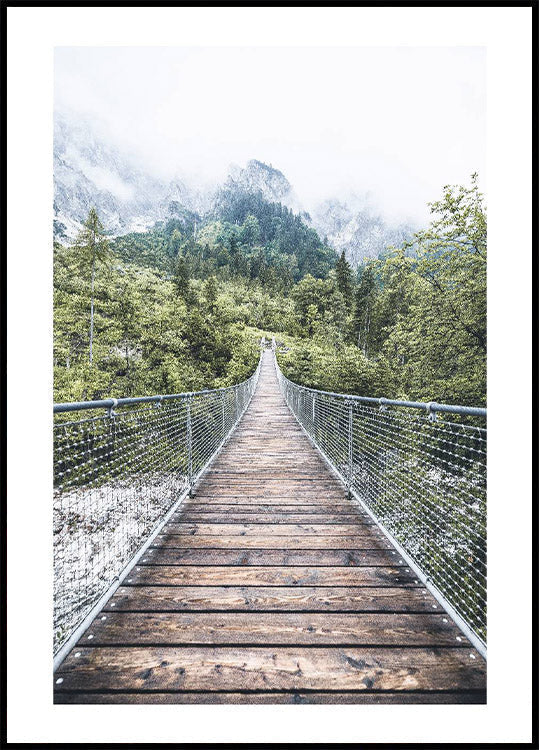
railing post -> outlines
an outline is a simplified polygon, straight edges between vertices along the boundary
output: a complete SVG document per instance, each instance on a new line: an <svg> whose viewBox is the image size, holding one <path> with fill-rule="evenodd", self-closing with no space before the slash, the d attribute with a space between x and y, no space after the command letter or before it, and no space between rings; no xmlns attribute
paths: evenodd
<svg viewBox="0 0 539 750"><path fill-rule="evenodd" d="M353 476L353 402L348 400L348 475L347 479L348 495L350 498Z"/></svg>
<svg viewBox="0 0 539 750"><path fill-rule="evenodd" d="M113 404L109 407L108 406L107 414L109 418L114 419L116 416L116 412L113 410L117 407L118 403L118 399L112 399Z"/></svg>
<svg viewBox="0 0 539 750"><path fill-rule="evenodd" d="M314 392L312 395L312 434L313 439L316 441L316 395Z"/></svg>
<svg viewBox="0 0 539 750"><path fill-rule="evenodd" d="M192 426L191 403L191 399L189 396L186 401L187 423L186 421L187 429L187 438L188 478L188 484L191 495L193 470L192 457Z"/></svg>
<svg viewBox="0 0 539 750"><path fill-rule="evenodd" d="M222 433L223 439L224 439L226 432L225 408L225 393L224 390L221 394L222 419Z"/></svg>

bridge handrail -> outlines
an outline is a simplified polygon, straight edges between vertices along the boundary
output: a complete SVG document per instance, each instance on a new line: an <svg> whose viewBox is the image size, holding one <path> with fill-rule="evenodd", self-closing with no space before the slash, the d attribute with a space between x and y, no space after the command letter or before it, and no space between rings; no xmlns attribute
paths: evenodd
<svg viewBox="0 0 539 750"><path fill-rule="evenodd" d="M175 394L54 404L54 439L54 497L53 501L55 590L54 635L55 663L59 663L97 609L112 595L141 555L152 555L147 549L152 540L206 470L228 438L250 402L257 385L262 359L261 353L256 370L248 379L234 386ZM74 412L107 409L87 419Z"/></svg>
<svg viewBox="0 0 539 750"><path fill-rule="evenodd" d="M155 395L139 397L126 397L117 399L113 398L98 400L92 400L77 402L54 403L53 408L53 413L64 413L69 412L103 408L108 410L118 407L148 403L160 403L164 401L193 398L207 394L232 391L238 388L242 383L230 386L173 394ZM250 377L252 378L257 373L256 372Z"/></svg>
<svg viewBox="0 0 539 750"><path fill-rule="evenodd" d="M486 409L363 397L317 390L296 384L283 375L275 355L274 359L279 386L286 402L309 439L348 488L349 494L357 500L394 545L400 557L417 576L416 584L422 584L430 590L480 652L486 655L486 427L466 422L465 417L486 417ZM436 412L462 415L462 421L436 419ZM391 406L412 408L408 410L386 408Z"/></svg>
<svg viewBox="0 0 539 750"><path fill-rule="evenodd" d="M348 394L326 391L312 388L301 385L289 380L281 371L282 377L285 378L297 388L304 391L337 398L347 401L354 401L375 406L393 406L417 409L426 411L428 413L447 413L468 416L487 417L487 409L482 407L476 407L460 405L446 404L434 402L419 402L372 397L361 396L353 394ZM277 366L280 370L277 360Z"/></svg>

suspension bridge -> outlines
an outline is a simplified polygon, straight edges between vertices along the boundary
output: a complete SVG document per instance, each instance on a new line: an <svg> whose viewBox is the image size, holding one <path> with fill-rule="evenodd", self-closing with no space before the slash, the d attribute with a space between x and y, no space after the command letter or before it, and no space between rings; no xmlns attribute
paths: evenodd
<svg viewBox="0 0 539 750"><path fill-rule="evenodd" d="M485 413L482 409L355 398L302 388L283 377L272 350L263 349L257 372L240 386L190 394L57 405L55 409L55 640L54 701L60 703L482 703L486 701L485 536Z"/></svg>

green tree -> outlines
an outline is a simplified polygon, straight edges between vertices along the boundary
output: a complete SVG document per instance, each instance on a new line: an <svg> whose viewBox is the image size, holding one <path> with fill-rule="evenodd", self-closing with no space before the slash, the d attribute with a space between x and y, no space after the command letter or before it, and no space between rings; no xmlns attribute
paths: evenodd
<svg viewBox="0 0 539 750"><path fill-rule="evenodd" d="M365 356L368 356L368 344L373 304L376 296L376 281L371 267L368 264L363 271L360 281L355 294L352 322L351 324L353 337L358 347L361 347Z"/></svg>
<svg viewBox="0 0 539 750"><path fill-rule="evenodd" d="M353 291L352 278L352 269L346 258L344 250L343 250L337 262L335 269L336 278L338 290L340 291L347 305L351 303Z"/></svg>
<svg viewBox="0 0 539 750"><path fill-rule="evenodd" d="M380 353L391 332L399 322L405 319L409 311L414 291L417 285L417 276L414 272L416 261L412 258L407 256L404 248L393 250L385 260L378 261L374 267L380 277L380 288L374 299L371 310L367 342L367 356Z"/></svg>
<svg viewBox="0 0 539 750"><path fill-rule="evenodd" d="M91 270L91 295L90 318L89 349L89 362L91 367L93 362L94 313L94 295L97 263L107 263L110 258L110 250L103 226L100 220L96 208L92 207L84 224L75 241L75 246L79 260L82 266L89 266Z"/></svg>
<svg viewBox="0 0 539 750"><path fill-rule="evenodd" d="M190 298L190 285L189 270L187 262L183 255L179 254L175 262L174 277L174 285L179 296L187 302Z"/></svg>
<svg viewBox="0 0 539 750"><path fill-rule="evenodd" d="M473 174L470 189L463 186L445 186L442 200L429 204L432 212L436 216L428 230L416 234L413 240L417 248L418 262L417 271L430 285L442 313L456 329L464 330L473 339L480 350L486 354L486 285L487 231L486 214L483 207L483 197L478 188L477 174Z"/></svg>
<svg viewBox="0 0 539 750"><path fill-rule="evenodd" d="M212 314L216 308L218 289L217 281L215 276L209 276L204 285L204 297L210 311Z"/></svg>
<svg viewBox="0 0 539 750"><path fill-rule="evenodd" d="M250 213L245 219L241 227L239 236L242 243L252 247L257 244L260 238L260 226L257 218Z"/></svg>
<svg viewBox="0 0 539 750"><path fill-rule="evenodd" d="M416 233L412 242L417 258L413 263L415 272L407 277L414 282L408 286L408 302L385 339L384 350L392 365L398 373L403 393L419 399L449 401L471 405L483 405L486 395L486 291L487 225L482 196L478 190L477 177L473 174L471 187L459 186L446 186L441 200L430 204L433 217L429 229Z"/></svg>
<svg viewBox="0 0 539 750"><path fill-rule="evenodd" d="M130 280L124 280L118 291L118 296L114 310L114 319L117 324L119 337L118 348L123 353L125 365L121 374L125 379L126 384L123 392L127 395L133 395L135 382L134 366L137 359L137 351L142 334L142 328L143 316L140 307L140 292Z"/></svg>
<svg viewBox="0 0 539 750"><path fill-rule="evenodd" d="M174 258L177 256L182 242L182 235L178 228L173 230L168 243L168 251L171 257Z"/></svg>

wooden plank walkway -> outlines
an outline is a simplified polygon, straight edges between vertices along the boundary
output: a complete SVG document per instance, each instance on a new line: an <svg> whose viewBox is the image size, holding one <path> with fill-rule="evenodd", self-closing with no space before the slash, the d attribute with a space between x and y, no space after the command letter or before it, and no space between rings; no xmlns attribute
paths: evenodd
<svg viewBox="0 0 539 750"><path fill-rule="evenodd" d="M54 675L55 703L485 703L486 663L367 516L351 500L304 435L279 393L271 352L265 352L258 389L237 430L191 497L156 539L141 562L106 605Z"/></svg>

